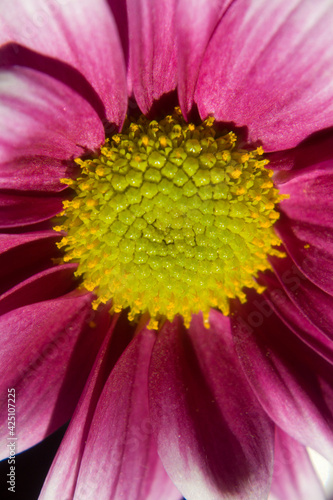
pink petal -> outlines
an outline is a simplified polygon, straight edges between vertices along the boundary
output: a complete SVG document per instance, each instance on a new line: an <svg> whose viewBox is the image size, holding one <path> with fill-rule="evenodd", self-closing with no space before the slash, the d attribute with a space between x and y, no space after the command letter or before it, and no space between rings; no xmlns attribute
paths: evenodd
<svg viewBox="0 0 333 500"><path fill-rule="evenodd" d="M291 179L283 183L279 183L279 188L281 193L289 194L291 198L284 200L281 204L281 208L290 218L320 226L326 226L333 229L333 204L332 200L333 184L333 159L307 168L302 170L293 172Z"/></svg>
<svg viewBox="0 0 333 500"><path fill-rule="evenodd" d="M178 322L166 323L160 332L153 352L151 364L150 403L153 427L157 435L159 455L170 477L188 500L225 498L232 499L266 499L269 491L273 464L273 448L274 432L272 424L263 411L244 376L233 346L229 320L213 310L210 316L211 330L206 330L203 326L201 316L194 318L188 331Z"/></svg>
<svg viewBox="0 0 333 500"><path fill-rule="evenodd" d="M128 30L127 11L127 7L126 2L117 0L107 0L112 12L118 31L122 46L124 57L126 64L128 61L128 53L129 49Z"/></svg>
<svg viewBox="0 0 333 500"><path fill-rule="evenodd" d="M0 193L0 228L6 228L19 227L37 223L53 217L62 211L62 197L58 196L51 197L49 196L33 196L23 192L19 194L8 194Z"/></svg>
<svg viewBox="0 0 333 500"><path fill-rule="evenodd" d="M47 157L40 157L34 156L29 158L24 156L11 162L1 165L0 176L0 189L40 191L60 191L65 188L64 184L60 183L60 178L67 178L71 176L71 172L63 161Z"/></svg>
<svg viewBox="0 0 333 500"><path fill-rule="evenodd" d="M126 81L124 60L120 41L113 17L106 1L102 0L61 0L41 3L37 0L14 0L6 9L2 9L3 24L0 39L1 43L13 41L40 53L68 63L81 72L102 99L105 106L107 117L111 122L121 125L125 117L127 102Z"/></svg>
<svg viewBox="0 0 333 500"><path fill-rule="evenodd" d="M112 401L117 401L116 396L119 390L116 383L119 376L122 388L125 380L131 379L131 368L134 372L137 365L129 358L139 356L139 349L143 342L135 340L117 364L108 382L108 376L117 359L134 333L123 314L119 319L115 318L106 336L78 405L50 470L39 499L55 500L60 497L73 498L90 427L94 426L92 432L95 436L97 445L99 439L102 439L101 432L112 433L112 439L107 441L110 444L125 435L123 428L114 436L111 428L104 422L97 423L99 412L115 415L111 420L113 430L118 425L122 426L126 425L128 413L131 407L128 397L128 391L131 392L133 387L130 383L127 389L122 395L125 404L123 410L127 415L118 416L119 423L114 420L119 409ZM128 465L125 456L122 464L119 456L112 462L107 462L105 475L104 465L105 441L101 448L94 449L93 453L99 454L98 461L102 458L101 465L93 481L101 486L103 482L100 473L108 480L109 472L116 476L118 467L113 472L110 463L123 467L120 478L128 468L132 479L138 466L138 475L142 478L142 472L146 472L146 477L141 485L141 492L144 500L159 498L167 500L180 497L179 492L173 497L174 487L166 475L158 460L154 471L147 468L147 462L142 468L135 460L131 453L136 451L131 439L127 449ZM137 422L133 422L133 428L129 425L128 429L133 430L136 437L139 429L144 439L152 437L148 416L144 414L144 420ZM106 499L115 498L114 495L120 495L128 486L128 482L122 485L120 481L115 494L110 487L106 492ZM124 498L140 498L140 477L133 486L134 496L125 495ZM80 489L90 488L90 472L89 475L80 479ZM144 483L148 477L151 481L149 487L153 489L151 497L145 490ZM137 387L134 380L135 387L133 393L133 406L136 407L135 394L137 388L140 392L145 387ZM112 398L106 399L106 392L112 390ZM139 399L137 407L142 408L142 403ZM100 397L105 384L107 385L98 404ZM104 498L99 490L98 498ZM83 494L85 498L90 498L90 495ZM141 457L136 453L136 460ZM95 459L91 455L90 462ZM155 488L153 484L154 480L157 484ZM90 460L87 456L83 460ZM120 442L125 444L126 439Z"/></svg>
<svg viewBox="0 0 333 500"><path fill-rule="evenodd" d="M133 88L135 98L142 112L148 113L154 101L159 99L163 95L175 89L176 85L176 65L175 32L174 25L176 0L161 0L157 2L153 0L128 0L127 4L128 8L129 37L130 49L130 64L129 75Z"/></svg>
<svg viewBox="0 0 333 500"><path fill-rule="evenodd" d="M195 97L202 118L212 113L220 122L234 122L238 127L247 126L249 134L248 139L251 142L261 141L267 151L292 148L312 133L332 125L332 81L333 59L332 54L333 40L332 36L333 8L331 0L322 0L314 10L312 1L291 0L288 2L259 0L255 2L248 0L235 0L221 20L208 45L200 71Z"/></svg>
<svg viewBox="0 0 333 500"><path fill-rule="evenodd" d="M255 310L251 301L241 307L241 314L232 315L232 322L235 338L235 345L246 376L263 408L279 427L305 446L309 446L330 460L333 460L333 366L300 340L274 315L267 317L261 313L260 323L258 314L254 315Z"/></svg>
<svg viewBox="0 0 333 500"><path fill-rule="evenodd" d="M47 300L61 296L68 292L73 288L74 282L73 274L77 267L77 264L64 264L43 271L33 276L22 282L7 292L0 296L0 316L10 311L17 308L38 302Z"/></svg>
<svg viewBox="0 0 333 500"><path fill-rule="evenodd" d="M283 242L285 247L301 273L321 289L333 296L333 235L331 229L323 226L308 224L283 218L274 226Z"/></svg>
<svg viewBox="0 0 333 500"><path fill-rule="evenodd" d="M55 242L60 240L60 234L49 230L47 231L38 231L20 234L0 234L0 290L3 291L11 287L38 272L52 265L51 257L54 257L56 249Z"/></svg>
<svg viewBox="0 0 333 500"><path fill-rule="evenodd" d="M26 166L31 168L31 161L34 156L44 156L63 160L80 156L89 150L98 148L104 141L104 132L102 124L93 108L81 97L65 85L51 77L27 68L17 67L8 70L1 70L0 91L0 126L2 133L0 141L1 163L5 164L7 169Z"/></svg>
<svg viewBox="0 0 333 500"><path fill-rule="evenodd" d="M7 394L7 389L13 387L16 391L16 410L19 420L17 431L17 453L34 445L62 425L71 417L100 344L103 333L103 325L92 328L87 324L94 318L90 310L91 295L87 294L79 296L69 296L25 306L10 312L0 317L0 330L2 334L1 369L1 394ZM1 412L1 435L8 435L7 415L3 408ZM6 457L6 447L3 443L1 457Z"/></svg>
<svg viewBox="0 0 333 500"><path fill-rule="evenodd" d="M276 277L268 274L263 280L266 287L264 294L264 298L259 298L252 302L255 307L252 317L252 322L260 322L262 313L268 317L276 313L284 324L304 342L326 360L333 365L333 342L320 330L320 322L316 325L312 324L304 315L302 311L293 303L281 287ZM295 276L300 276L296 268L294 268Z"/></svg>
<svg viewBox="0 0 333 500"><path fill-rule="evenodd" d="M74 493L82 457L89 430L99 397L110 372L117 358L128 343L132 333L128 326L117 315L113 317L112 323L103 341L86 384L68 428L59 448L49 472L40 496L40 500L45 499L52 500L61 497L72 498Z"/></svg>
<svg viewBox="0 0 333 500"><path fill-rule="evenodd" d="M151 353L155 340L155 333L145 330L136 336L116 365L107 382L101 395L93 418L83 456L74 499L82 498L107 500L111 498L124 498L140 500L154 500L158 498L162 500L179 499L180 495L168 478L159 460L152 434L149 416L147 388L148 382L148 369Z"/></svg>
<svg viewBox="0 0 333 500"><path fill-rule="evenodd" d="M55 239L59 239L59 234L55 233L56 232L49 230L41 231L29 232L21 234L8 234L0 233L0 256L4 253L8 252L22 245L28 244L32 242L48 239L54 240Z"/></svg>
<svg viewBox="0 0 333 500"><path fill-rule="evenodd" d="M270 167L276 171L283 170L277 174L275 174L274 179L279 184L289 180L294 174L293 170L303 169L307 167L312 167L317 164L325 162L332 159L333 155L333 139L331 130L328 129L312 136L295 148L282 151L269 153L267 156L270 161Z"/></svg>
<svg viewBox="0 0 333 500"><path fill-rule="evenodd" d="M285 433L276 426L275 445L275 457L273 479L271 492L277 500L325 500L325 495L323 489L310 460L306 448L300 444Z"/></svg>
<svg viewBox="0 0 333 500"><path fill-rule="evenodd" d="M208 43L216 26L230 4L232 0L210 0L209 4L204 0L182 0L178 2L176 14L176 27L178 43L178 95L181 108L185 117L190 112L194 101L193 97L201 63Z"/></svg>
<svg viewBox="0 0 333 500"><path fill-rule="evenodd" d="M321 330L329 339L333 340L333 297L321 290L310 282L300 271L295 270L295 266L289 257L282 259L271 259L272 265L282 287L293 302L305 317L315 326L319 326Z"/></svg>

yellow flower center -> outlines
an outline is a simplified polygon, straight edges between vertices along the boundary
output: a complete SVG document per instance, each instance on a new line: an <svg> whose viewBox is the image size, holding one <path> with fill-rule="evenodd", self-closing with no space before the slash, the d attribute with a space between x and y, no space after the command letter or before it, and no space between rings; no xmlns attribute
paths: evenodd
<svg viewBox="0 0 333 500"><path fill-rule="evenodd" d="M76 179L61 179L75 190L75 197L63 203L63 223L53 228L68 233L57 246L65 248L64 262L78 262L77 275L82 276L84 288L96 293L95 307L112 299L112 311L117 312L129 306L129 320L135 320L145 313L150 315L150 328L158 328L159 322L166 318L172 320L176 314L182 315L187 326L190 322L192 314L202 311L207 325L210 307L219 308L225 315L229 315L229 299L238 297L243 303L246 298L243 287L255 288L259 293L264 289L254 280L258 272L270 268L266 255L285 256L274 247L281 243L272 226L279 216L274 207L283 198L275 188L271 179L273 172L266 168L268 161L262 157L263 151L260 147L253 151L236 149L237 137L233 132L219 133L214 127L214 118L209 118L198 126L184 121L179 108L159 122L149 121L142 115L138 121L127 121L122 132L109 139L98 153L87 159L75 159L82 171Z"/></svg>

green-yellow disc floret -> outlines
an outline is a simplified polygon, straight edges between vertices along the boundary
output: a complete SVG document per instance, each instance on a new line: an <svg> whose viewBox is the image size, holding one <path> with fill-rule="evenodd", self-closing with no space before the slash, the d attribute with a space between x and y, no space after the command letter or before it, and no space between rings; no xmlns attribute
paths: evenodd
<svg viewBox="0 0 333 500"><path fill-rule="evenodd" d="M122 132L108 140L99 152L87 159L75 159L82 171L76 179L61 179L75 191L74 199L63 202L65 221L53 229L67 233L58 245L66 250L63 261L79 263L76 275L83 276L83 287L96 293L95 307L112 299L112 308L114 312L130 307L129 319L133 320L149 312L151 328L157 328L160 320L166 319L172 320L176 314L183 315L186 326L190 323L191 315L202 310L206 323L211 306L219 309L227 316L229 312L229 299L237 297L245 302L244 287L251 287L260 292L264 289L254 280L258 272L270 268L267 255L284 256L281 252L273 247L281 244L272 227L279 216L275 206L282 198L271 179L273 172L266 168L268 161L262 157L263 151L261 147L253 151L236 148L237 136L232 132L221 134L214 129L214 118L209 118L198 126L185 122L178 107L160 122L150 121L142 115L137 121L127 120Z"/></svg>

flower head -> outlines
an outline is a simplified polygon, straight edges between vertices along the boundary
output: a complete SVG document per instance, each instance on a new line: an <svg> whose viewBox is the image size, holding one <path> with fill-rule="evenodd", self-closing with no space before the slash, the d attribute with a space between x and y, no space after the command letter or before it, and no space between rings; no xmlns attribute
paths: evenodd
<svg viewBox="0 0 333 500"><path fill-rule="evenodd" d="M2 294L0 298L0 328L3 338L2 385L16 389L19 420L18 452L28 448L71 419L40 496L44 499L135 498L139 500L176 499L266 499L323 498L323 493L304 446L310 446L333 461L332 325L332 213L331 193L333 173L332 120L332 3L328 0L316 5L310 0L273 1L221 0L131 0L123 1L59 0L40 2L15 0L3 14L1 37L0 119L1 135L0 204Z"/></svg>

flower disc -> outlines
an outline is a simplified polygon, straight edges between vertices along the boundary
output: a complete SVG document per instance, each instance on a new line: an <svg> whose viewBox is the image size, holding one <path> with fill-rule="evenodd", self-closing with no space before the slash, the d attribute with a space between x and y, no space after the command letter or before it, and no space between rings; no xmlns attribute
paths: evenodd
<svg viewBox="0 0 333 500"><path fill-rule="evenodd" d="M178 107L172 114L159 121L149 121L142 115L138 121L127 121L122 132L108 140L98 153L87 159L76 159L82 173L75 179L62 179L76 191L73 200L64 202L64 222L53 229L68 233L58 245L66 250L64 261L79 262L77 274L82 275L84 288L96 292L95 307L112 299L113 312L130 307L129 319L136 319L147 311L151 317L150 328L157 328L159 320L181 314L187 326L192 314L202 311L207 322L210 307L218 307L226 316L229 312L229 299L237 297L245 301L244 286L263 291L255 279L258 272L270 268L266 255L285 255L274 248L281 243L272 226L279 216L274 207L282 198L271 180L273 172L266 168L268 161L262 158L262 147L252 151L236 149L237 138L233 132L221 134L215 130L213 117L197 126L184 120Z"/></svg>

